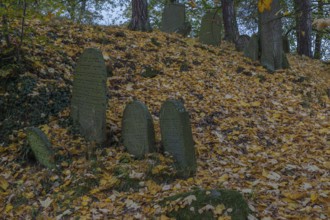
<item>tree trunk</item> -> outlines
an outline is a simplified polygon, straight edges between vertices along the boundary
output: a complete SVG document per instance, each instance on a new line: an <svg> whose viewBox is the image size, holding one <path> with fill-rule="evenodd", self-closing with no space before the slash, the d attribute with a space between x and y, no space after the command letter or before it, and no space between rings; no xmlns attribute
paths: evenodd
<svg viewBox="0 0 330 220"><path fill-rule="evenodd" d="M282 24L281 19L279 14L278 16L278 11L280 11L280 0L273 0L271 4L270 10L265 9L263 12L259 12L259 31L261 51L261 55L260 62L265 68L271 72L275 71L275 70L288 67L288 63L284 52L283 52L282 29Z"/></svg>
<svg viewBox="0 0 330 220"><path fill-rule="evenodd" d="M314 55L314 59L321 59L321 47L322 37L322 33L318 30L316 33L315 44ZM321 18L323 17L323 2L322 0L318 0L318 16L316 17Z"/></svg>
<svg viewBox="0 0 330 220"><path fill-rule="evenodd" d="M3 30L2 30L5 41L7 46L11 46L11 44L9 34L9 27L8 22L7 15L3 14L5 15L2 15L2 26Z"/></svg>
<svg viewBox="0 0 330 220"><path fill-rule="evenodd" d="M309 0L294 0L295 9L296 13L296 21L297 43L297 51L299 55L304 55L312 58L311 43L312 22L311 9L311 1Z"/></svg>
<svg viewBox="0 0 330 220"><path fill-rule="evenodd" d="M149 22L148 13L148 5L147 0L132 0L132 17L129 25L128 28L132 30L139 31L150 31L152 30Z"/></svg>
<svg viewBox="0 0 330 220"><path fill-rule="evenodd" d="M1 30L3 37L5 40L7 46L11 46L11 44L9 34L9 24L7 14L8 13L6 8L4 4L3 5L1 1L0 4L0 10L3 10L2 17L1 15L2 21L2 25ZM0 39L1 41L1 37Z"/></svg>
<svg viewBox="0 0 330 220"><path fill-rule="evenodd" d="M232 42L236 42L234 41L238 38L239 34L236 18L235 10L234 5L234 0L221 0L222 4L223 20L224 24L225 34L224 40L225 40Z"/></svg>

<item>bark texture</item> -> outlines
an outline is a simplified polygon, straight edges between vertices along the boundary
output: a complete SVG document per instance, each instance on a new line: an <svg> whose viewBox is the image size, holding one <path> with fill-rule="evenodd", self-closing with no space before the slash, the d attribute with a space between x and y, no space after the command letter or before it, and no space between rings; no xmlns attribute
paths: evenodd
<svg viewBox="0 0 330 220"><path fill-rule="evenodd" d="M297 44L297 53L300 55L304 55L310 57L312 57L311 44L312 22L311 7L311 1L309 0L294 0L295 9L296 13L296 22Z"/></svg>
<svg viewBox="0 0 330 220"><path fill-rule="evenodd" d="M234 0L221 0L222 4L223 20L224 24L225 34L224 40L230 41L231 42L235 42L239 35L238 27L237 24L235 11L234 4Z"/></svg>
<svg viewBox="0 0 330 220"><path fill-rule="evenodd" d="M148 14L148 5L147 0L132 0L132 17L129 26L128 26L130 30L139 31L150 31L152 30L150 24Z"/></svg>
<svg viewBox="0 0 330 220"><path fill-rule="evenodd" d="M272 72L278 69L286 68L288 64L285 55L283 51L282 30L282 24L281 19L277 13L280 9L280 0L273 0L271 4L271 10L265 10L261 13L259 13L259 29L261 52L261 56L260 61L263 66L268 70Z"/></svg>
<svg viewBox="0 0 330 220"><path fill-rule="evenodd" d="M321 53L322 37L322 33L321 31L317 31L316 33L315 44L314 55L314 59L320 59L321 57ZM323 2L322 0L318 0L318 18L321 18L323 15Z"/></svg>

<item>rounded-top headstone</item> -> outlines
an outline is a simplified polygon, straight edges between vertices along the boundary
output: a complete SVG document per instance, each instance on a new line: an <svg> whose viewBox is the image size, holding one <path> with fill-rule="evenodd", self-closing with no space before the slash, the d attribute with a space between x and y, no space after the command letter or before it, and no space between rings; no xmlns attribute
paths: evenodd
<svg viewBox="0 0 330 220"><path fill-rule="evenodd" d="M160 115L160 124L162 141L165 151L169 152L175 159L178 170L179 175L186 177L190 176L194 174L196 170L196 159L193 139L192 134L191 126L188 113L185 109L183 104L177 100L168 100L162 104Z"/></svg>
<svg viewBox="0 0 330 220"><path fill-rule="evenodd" d="M236 50L240 52L244 51L245 48L248 44L250 40L250 36L246 35L240 35L236 41L235 42L235 46Z"/></svg>
<svg viewBox="0 0 330 220"><path fill-rule="evenodd" d="M28 142L35 157L39 163L43 165L48 168L55 168L55 160L54 153L51 147L51 143L49 141L47 137L40 129L35 127L32 127L27 129L27 136Z"/></svg>
<svg viewBox="0 0 330 220"><path fill-rule="evenodd" d="M145 154L150 153L155 151L155 135L153 122L152 117L147 108L144 104L139 101L134 101L130 103L125 107L122 123L122 136L124 145L128 152L138 158L143 158Z"/></svg>
<svg viewBox="0 0 330 220"><path fill-rule="evenodd" d="M216 12L210 11L203 16L201 23L201 26L199 36L199 40L200 42L205 44L217 46L220 45L221 41L221 18Z"/></svg>
<svg viewBox="0 0 330 220"><path fill-rule="evenodd" d="M90 141L95 141L98 143L104 143L106 138L106 107L107 103L106 88L106 83L107 75L105 63L101 51L93 48L88 48L83 52L78 61L76 66L73 85L71 108L71 115L74 125L79 128L81 135Z"/></svg>

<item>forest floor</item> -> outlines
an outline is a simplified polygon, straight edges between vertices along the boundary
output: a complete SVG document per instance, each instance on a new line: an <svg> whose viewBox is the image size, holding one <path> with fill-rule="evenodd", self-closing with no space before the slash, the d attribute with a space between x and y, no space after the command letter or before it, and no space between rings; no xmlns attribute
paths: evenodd
<svg viewBox="0 0 330 220"><path fill-rule="evenodd" d="M202 45L196 40L154 31L150 33L133 32L122 28L77 25L68 23L30 21L27 41L23 46L26 59L24 72L17 78L8 78L0 91L1 114L7 117L1 119L0 158L0 213L4 219L15 218L69 218L77 216L85 218L133 219L154 218L166 219L166 212L177 208L174 203L163 207L159 205L163 198L198 188L209 190L221 188L237 190L243 194L252 212L248 219L330 219L330 134L329 105L330 65L319 61L293 55L288 55L291 68L270 74L257 62L252 62L234 49L234 45L224 42L218 47ZM126 153L121 142L121 121L125 105L135 98L146 104L154 120L157 145L160 149L159 111L162 103L169 98L181 99L190 115L198 165L196 176L186 179L167 179L163 177L170 173L169 159L157 153L149 156L143 160L136 160ZM82 51L89 47L98 48L102 51L112 76L107 79L108 95L107 126L111 133L107 146L96 150L97 160L86 161L84 152L89 144L72 130L69 105L75 64ZM59 165L58 170L49 170L28 159L25 126L38 125L49 138L55 151ZM157 76L150 78L142 76L147 68L159 71ZM216 215L220 219L225 219L230 209ZM2 67L2 74L10 70ZM8 133L9 128L15 129L12 133Z"/></svg>

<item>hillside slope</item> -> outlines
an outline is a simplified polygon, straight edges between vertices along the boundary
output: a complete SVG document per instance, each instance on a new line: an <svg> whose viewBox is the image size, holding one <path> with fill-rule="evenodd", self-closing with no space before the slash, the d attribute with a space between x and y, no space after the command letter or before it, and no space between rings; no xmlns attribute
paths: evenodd
<svg viewBox="0 0 330 220"><path fill-rule="evenodd" d="M8 126L16 129L5 142L10 146L0 148L0 210L4 218L30 216L64 217L85 216L92 218L148 218L164 215L169 208L161 208L157 203L167 196L197 188L211 189L220 188L234 189L244 193L256 218L330 219L330 189L329 164L330 152L329 139L330 131L329 108L330 102L327 93L330 84L329 65L311 59L288 55L291 68L270 74L257 63L252 62L224 41L219 48L202 45L192 39L183 39L176 35L170 35L155 31L151 33L133 32L120 28L84 26L67 23L44 23L32 20L29 24L35 28L35 32L30 34L30 39L24 50L28 58L26 71L0 94L3 107L2 114L6 116ZM137 99L147 104L154 120L158 147L160 146L159 113L162 102L170 98L181 99L190 115L198 162L198 170L196 176L187 180L169 180L161 177L169 171L167 159L158 154L141 161L134 160L125 152L121 143L121 121L124 108L130 100ZM74 133L69 120L69 104L75 63L84 49L89 47L100 48L112 74L107 81L109 98L107 116L107 122L111 135L107 148L97 150L97 162L91 162L84 158L84 148L89 144ZM24 127L39 123L51 141L61 163L61 171L48 171L26 160L26 141ZM159 74L151 79L141 76L145 69L157 70ZM148 172L156 156L159 165L152 168L152 173L159 179L148 178Z"/></svg>

